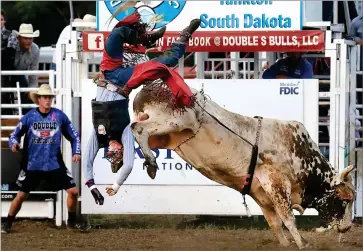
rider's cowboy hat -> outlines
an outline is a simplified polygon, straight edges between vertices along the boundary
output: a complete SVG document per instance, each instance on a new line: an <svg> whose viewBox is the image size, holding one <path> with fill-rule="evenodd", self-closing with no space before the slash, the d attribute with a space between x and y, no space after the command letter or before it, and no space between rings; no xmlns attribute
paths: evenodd
<svg viewBox="0 0 363 251"><path fill-rule="evenodd" d="M28 37L28 38L39 37L39 30L33 31L33 27L32 24L28 24L24 23L20 25L19 31L14 31L17 36Z"/></svg>
<svg viewBox="0 0 363 251"><path fill-rule="evenodd" d="M29 97L34 103L38 105L38 97L41 96L54 96L58 95L52 91L51 87L47 84L42 84L37 91L32 91L29 93Z"/></svg>

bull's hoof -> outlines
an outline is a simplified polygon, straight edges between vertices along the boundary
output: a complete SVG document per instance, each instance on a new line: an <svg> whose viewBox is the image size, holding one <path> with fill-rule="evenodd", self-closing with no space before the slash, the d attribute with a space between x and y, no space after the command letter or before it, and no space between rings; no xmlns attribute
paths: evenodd
<svg viewBox="0 0 363 251"><path fill-rule="evenodd" d="M155 167L148 166L150 167L147 168L147 172L149 176L151 179L155 179L157 170Z"/></svg>
<svg viewBox="0 0 363 251"><path fill-rule="evenodd" d="M301 238L301 242L303 242L299 245L298 246L299 249L303 249L310 248L312 247L308 241L306 241L302 236Z"/></svg>
<svg viewBox="0 0 363 251"><path fill-rule="evenodd" d="M157 164L150 164L150 162L146 161L145 161L143 165L146 167L147 171L148 174L151 179L155 179L157 170Z"/></svg>
<svg viewBox="0 0 363 251"><path fill-rule="evenodd" d="M290 242L285 238L279 241L281 246L284 247L289 247L290 246Z"/></svg>

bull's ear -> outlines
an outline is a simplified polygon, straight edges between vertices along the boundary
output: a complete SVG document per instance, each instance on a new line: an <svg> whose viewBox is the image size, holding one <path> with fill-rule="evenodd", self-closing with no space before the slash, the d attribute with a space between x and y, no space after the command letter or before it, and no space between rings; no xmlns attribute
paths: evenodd
<svg viewBox="0 0 363 251"><path fill-rule="evenodd" d="M341 172L340 177L341 181L346 182L351 182L352 180L352 176L351 178L350 172L354 170L354 165L350 165Z"/></svg>

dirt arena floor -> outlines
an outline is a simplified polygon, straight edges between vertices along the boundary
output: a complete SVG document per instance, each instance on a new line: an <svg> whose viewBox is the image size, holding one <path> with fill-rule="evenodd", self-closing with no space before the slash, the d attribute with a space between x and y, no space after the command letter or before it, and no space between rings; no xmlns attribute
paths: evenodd
<svg viewBox="0 0 363 251"><path fill-rule="evenodd" d="M269 229L264 219L260 217L250 218L228 218L181 216L124 216L118 215L104 216L92 215L89 219L93 229L86 232L81 232L74 230L68 230L63 227L59 228L55 227L54 221L46 221L22 220L15 222L12 234L1 234L1 250L298 250L294 242L287 248L281 248L275 237ZM355 222L353 228L339 240L339 234L333 231L321 233L315 232L314 227L319 227L319 220L315 218L302 219L298 217L297 224L300 232L305 239L309 241L312 247L306 250L362 250L362 222ZM290 241L292 236L285 230Z"/></svg>

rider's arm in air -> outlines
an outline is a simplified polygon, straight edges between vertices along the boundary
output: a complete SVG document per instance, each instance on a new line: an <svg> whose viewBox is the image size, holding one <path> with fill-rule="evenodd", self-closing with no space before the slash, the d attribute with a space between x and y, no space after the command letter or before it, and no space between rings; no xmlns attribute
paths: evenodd
<svg viewBox="0 0 363 251"><path fill-rule="evenodd" d="M94 160L97 155L99 148L97 137L95 130L92 130L92 132L87 145L86 155L84 163L84 172L85 176L86 184L89 188L95 200L96 204L98 204L102 205L104 201L104 197L101 194L96 186L94 181L93 170L93 166Z"/></svg>
<svg viewBox="0 0 363 251"><path fill-rule="evenodd" d="M112 195L116 193L120 187L127 179L131 172L133 168L135 155L134 135L133 135L129 124L124 130L122 135L123 155L123 166L119 169L121 169L119 175L116 180L112 186L113 194L110 195Z"/></svg>

